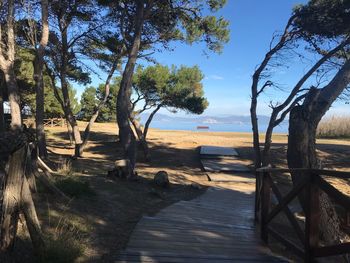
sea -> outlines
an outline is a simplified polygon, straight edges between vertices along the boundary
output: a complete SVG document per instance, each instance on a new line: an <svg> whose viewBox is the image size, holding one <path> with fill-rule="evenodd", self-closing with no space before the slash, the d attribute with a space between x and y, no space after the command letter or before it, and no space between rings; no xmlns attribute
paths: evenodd
<svg viewBox="0 0 350 263"><path fill-rule="evenodd" d="M176 121L169 122L155 120L151 122L150 127L163 130L184 130L189 131L212 132L252 132L252 127L250 123L216 123L204 124L201 122ZM284 122L280 125L274 128L274 133L288 133L288 122ZM267 124L260 124L259 131L262 133L266 132ZM197 129L198 126L208 126L210 129Z"/></svg>

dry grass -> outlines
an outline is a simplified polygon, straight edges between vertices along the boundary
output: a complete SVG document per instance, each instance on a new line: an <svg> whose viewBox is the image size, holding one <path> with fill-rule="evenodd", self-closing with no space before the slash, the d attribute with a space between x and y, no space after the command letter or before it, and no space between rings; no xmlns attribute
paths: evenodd
<svg viewBox="0 0 350 263"><path fill-rule="evenodd" d="M350 117L338 117L332 116L334 117L328 118L326 119L321 121L317 129L317 137L320 138L350 138Z"/></svg>

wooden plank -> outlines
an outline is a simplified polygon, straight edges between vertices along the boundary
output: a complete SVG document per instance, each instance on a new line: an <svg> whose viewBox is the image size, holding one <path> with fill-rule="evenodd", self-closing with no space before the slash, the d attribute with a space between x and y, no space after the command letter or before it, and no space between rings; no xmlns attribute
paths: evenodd
<svg viewBox="0 0 350 263"><path fill-rule="evenodd" d="M201 159L201 162L203 167L206 172L232 172L230 173L239 172L250 172L250 170L247 166L236 160L215 159Z"/></svg>
<svg viewBox="0 0 350 263"><path fill-rule="evenodd" d="M213 255L198 256L188 255L181 255L170 253L152 253L133 251L129 251L128 253L122 252L119 257L119 260L127 260L125 261L115 261L118 262L166 262L173 263L182 262L186 263L191 262L195 263L208 262L269 262L283 262L283 261L274 257L269 256L263 257L257 257L253 255L242 256L242 255L233 256Z"/></svg>
<svg viewBox="0 0 350 263"><path fill-rule="evenodd" d="M131 236L126 250L121 254L118 262L234 262L264 262L281 261L280 259L270 255L269 251L257 236L253 218L254 185L250 184L246 188L234 190L235 189L211 188L201 196L191 201L181 201L162 210L153 217L143 217L136 226Z"/></svg>
<svg viewBox="0 0 350 263"><path fill-rule="evenodd" d="M200 150L200 154L202 155L206 155L225 156L238 156L238 154L236 150L234 148L230 147L209 146L201 146Z"/></svg>
<svg viewBox="0 0 350 263"><path fill-rule="evenodd" d="M207 173L208 178L209 176L209 181L218 182L229 182L246 183L250 183L254 184L255 182L255 178L249 173L243 174L233 173L235 174L226 173L222 173L210 172L212 173Z"/></svg>

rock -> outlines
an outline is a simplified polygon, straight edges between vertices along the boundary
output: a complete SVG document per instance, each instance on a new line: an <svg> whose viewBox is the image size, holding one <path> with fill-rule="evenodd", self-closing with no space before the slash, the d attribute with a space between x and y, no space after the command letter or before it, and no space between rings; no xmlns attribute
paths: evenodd
<svg viewBox="0 0 350 263"><path fill-rule="evenodd" d="M114 172L115 170L115 175L120 178L128 178L133 176L131 172L131 170L130 161L127 159L119 159L121 160L116 160L114 164L115 166Z"/></svg>
<svg viewBox="0 0 350 263"><path fill-rule="evenodd" d="M160 171L155 175L153 180L156 185L162 187L168 187L170 182L169 181L168 175L166 171Z"/></svg>
<svg viewBox="0 0 350 263"><path fill-rule="evenodd" d="M202 186L196 183L191 183L191 188L198 190L201 190L202 188Z"/></svg>
<svg viewBox="0 0 350 263"><path fill-rule="evenodd" d="M115 168L125 167L129 166L129 160L127 159L119 159L121 160L116 160L115 163Z"/></svg>

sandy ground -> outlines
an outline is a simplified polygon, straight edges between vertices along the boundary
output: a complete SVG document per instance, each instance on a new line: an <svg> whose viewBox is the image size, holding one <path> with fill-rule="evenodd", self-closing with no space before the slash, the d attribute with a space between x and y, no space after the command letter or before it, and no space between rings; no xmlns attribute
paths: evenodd
<svg viewBox="0 0 350 263"><path fill-rule="evenodd" d="M52 230L61 217L72 218L72 222L83 225L82 240L86 247L79 261L84 262L109 262L127 243L128 238L137 221L144 215L155 213L164 207L180 200L188 200L197 196L205 191L206 187L213 185L202 170L199 158L199 146L204 145L235 147L246 165L251 166L253 157L252 146L252 138L250 133L217 132L180 131L170 131L151 129L148 138L150 148L151 162L145 162L141 149L138 154L138 161L136 169L141 179L135 183L121 180L112 180L106 176L108 170L113 169L115 160L122 159L122 153L117 134L117 128L115 124L96 124L93 128L89 145L82 157L72 162L72 168L74 175L89 183L96 194L94 197L86 197L74 199L69 205L60 203L55 197L48 195L37 197L39 204L39 216L46 230ZM324 168L329 168L350 171L350 161L348 157L350 150L350 141L344 140L318 140L318 153L323 162ZM51 164L55 169L55 163L72 155L74 151L69 145L67 133L64 127L47 128ZM287 135L278 134L274 136L272 153L274 162L277 167L286 166L286 151ZM161 170L167 171L172 185L166 189L157 189L152 183L153 174ZM337 184L345 192L350 193L349 183L342 181ZM215 184L227 188L231 187L229 183ZM193 183L201 185L200 189L193 187ZM86 123L80 123L82 131ZM48 212L48 203L50 207Z"/></svg>

